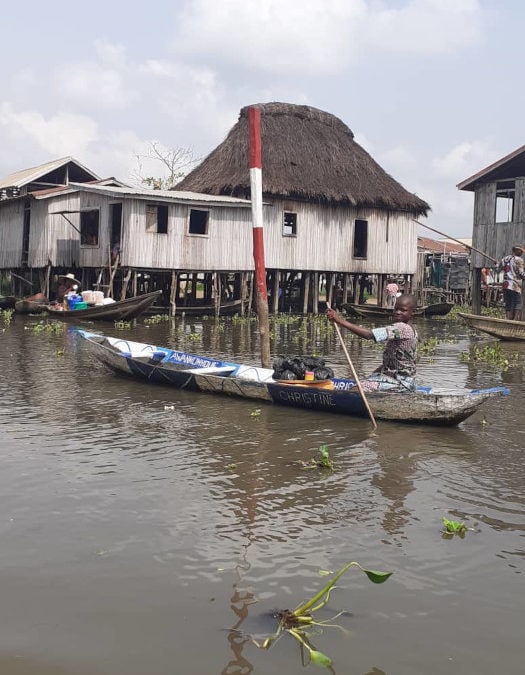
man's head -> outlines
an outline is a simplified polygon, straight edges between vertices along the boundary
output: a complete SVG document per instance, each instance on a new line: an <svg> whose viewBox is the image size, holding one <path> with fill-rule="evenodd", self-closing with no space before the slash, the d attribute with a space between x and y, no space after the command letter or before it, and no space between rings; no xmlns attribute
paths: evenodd
<svg viewBox="0 0 525 675"><path fill-rule="evenodd" d="M402 294L397 298L394 309L394 317L396 321L407 322L412 319L417 304L415 296L410 294Z"/></svg>
<svg viewBox="0 0 525 675"><path fill-rule="evenodd" d="M525 249L521 246L523 245L514 245L512 249L512 253L515 255L520 256L523 254L524 250Z"/></svg>

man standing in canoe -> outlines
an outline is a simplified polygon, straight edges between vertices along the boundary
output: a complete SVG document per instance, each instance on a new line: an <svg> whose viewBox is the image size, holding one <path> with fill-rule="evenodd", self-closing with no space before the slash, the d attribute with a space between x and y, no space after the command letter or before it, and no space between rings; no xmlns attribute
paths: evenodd
<svg viewBox="0 0 525 675"><path fill-rule="evenodd" d="M504 272L502 285L505 308L505 318L512 320L521 320L522 298L522 281L525 277L525 267L522 255L524 251L523 246L519 245L515 245L512 249L512 253L501 259L497 269Z"/></svg>
<svg viewBox="0 0 525 675"><path fill-rule="evenodd" d="M345 320L333 309L327 309L327 315L328 319L342 326L362 338L385 344L382 364L374 372L361 382L363 390L367 392L380 391L413 391L416 386L415 380L417 349L417 334L412 324L413 315L416 307L416 298L408 293L397 297L394 310L394 323L388 326L369 329Z"/></svg>

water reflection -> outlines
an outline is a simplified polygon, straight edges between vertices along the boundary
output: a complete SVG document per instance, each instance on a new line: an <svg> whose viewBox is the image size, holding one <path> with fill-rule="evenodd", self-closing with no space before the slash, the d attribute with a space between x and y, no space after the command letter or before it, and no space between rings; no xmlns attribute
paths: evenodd
<svg viewBox="0 0 525 675"><path fill-rule="evenodd" d="M525 608L517 581L525 569L525 523L521 365L502 372L483 364L459 362L459 354L469 348L471 339L463 328L422 321L421 333L447 336L434 355L421 358L420 376L437 384L510 384L511 396L490 404L458 428L444 429L381 423L375 433L368 421L174 390L115 376L90 361L73 332L65 324L59 335L35 334L23 328L32 321L17 320L0 336L2 469L0 483L5 502L0 578L7 593L0 614L0 652L8 657L14 639L22 655L34 654L36 672L46 673L47 655L59 654L72 665L68 672L106 672L110 662L112 675L168 675L176 667L197 673L303 672L295 644L264 651L253 646L246 635L270 634L275 628L273 609L296 605L321 587L320 569L335 570L354 558L370 567L396 571L390 583L376 590L349 576L329 604L332 609L352 609L344 622L351 635L325 631L318 645L335 660L334 671L379 675L385 672L444 674L442 644L447 644L456 668L468 672L521 672L520 615ZM258 333L249 322L200 322L189 319L119 332L135 339L257 363ZM325 354L330 365L343 374L347 366L343 351L323 324L289 320L277 326L273 352ZM331 476L304 470L297 460L309 460L323 443L328 445L336 469ZM347 343L360 374L373 369L381 352L350 338ZM441 540L441 516L478 524L463 540ZM118 631L119 640L104 639Z"/></svg>

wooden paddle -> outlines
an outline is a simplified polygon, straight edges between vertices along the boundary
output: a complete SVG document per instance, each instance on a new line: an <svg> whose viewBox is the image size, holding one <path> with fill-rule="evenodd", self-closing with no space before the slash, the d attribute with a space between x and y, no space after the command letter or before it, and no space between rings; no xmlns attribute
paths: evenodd
<svg viewBox="0 0 525 675"><path fill-rule="evenodd" d="M334 326L335 328L342 347L351 370L358 389L369 415L374 427L377 428L377 424L364 392L360 381L358 377L351 359L345 344L338 324L334 321ZM328 309L332 309L328 301L326 304Z"/></svg>

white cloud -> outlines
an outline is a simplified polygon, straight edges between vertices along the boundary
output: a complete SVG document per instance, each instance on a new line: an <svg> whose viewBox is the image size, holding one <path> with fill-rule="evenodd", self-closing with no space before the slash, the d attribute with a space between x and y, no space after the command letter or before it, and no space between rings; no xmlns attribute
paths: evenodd
<svg viewBox="0 0 525 675"><path fill-rule="evenodd" d="M33 111L17 111L8 103L2 103L0 107L0 124L7 139L33 145L48 154L53 158L69 155L82 156L88 146L98 140L98 131L96 123L90 118L84 115L61 113L46 118L40 113Z"/></svg>
<svg viewBox="0 0 525 675"><path fill-rule="evenodd" d="M388 9L384 8L370 12L369 19L362 27L364 32L364 42L377 49L410 52L424 54L439 54L462 49L479 41L481 37L481 8L478 0L413 0L396 9Z"/></svg>
<svg viewBox="0 0 525 675"><path fill-rule="evenodd" d="M465 48L481 38L481 12L479 0L409 0L392 10L384 3L361 0L327 0L321 3L317 0L250 0L195 0L187 5L178 18L174 48L174 52L199 58L213 56L218 62L265 71L278 72L284 69L295 72L325 73L341 71L360 57L366 59L371 52L397 51L439 54Z"/></svg>
<svg viewBox="0 0 525 675"><path fill-rule="evenodd" d="M63 64L56 69L53 77L56 94L62 104L71 107L77 105L91 110L104 109L121 109L126 107L136 99L137 93L134 87L128 86L127 81L133 77L134 73L127 67L125 50L122 45L116 45L105 41L97 40L94 44L97 60Z"/></svg>
<svg viewBox="0 0 525 675"><path fill-rule="evenodd" d="M490 164L502 155L492 147L492 139L488 138L469 142L465 141L453 147L443 156L434 158L432 162L432 167L437 177L449 179L456 184L467 178Z"/></svg>

